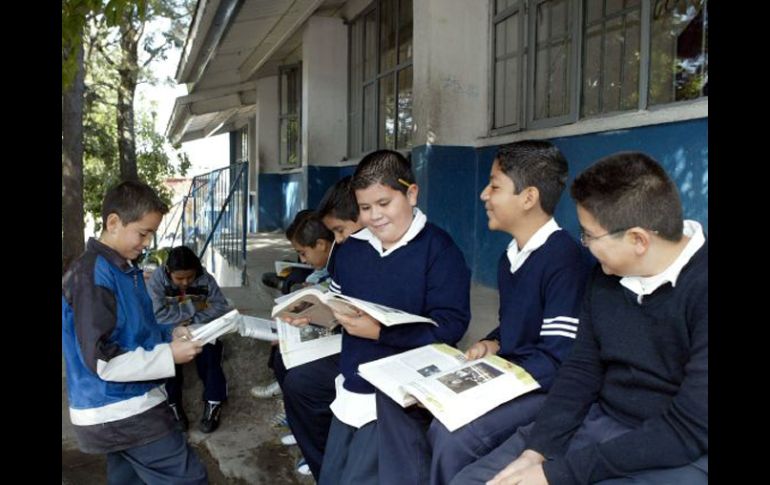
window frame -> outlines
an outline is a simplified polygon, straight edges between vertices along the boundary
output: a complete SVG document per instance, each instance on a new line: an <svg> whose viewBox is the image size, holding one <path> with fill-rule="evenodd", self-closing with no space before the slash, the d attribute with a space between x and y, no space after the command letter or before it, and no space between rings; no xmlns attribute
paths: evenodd
<svg viewBox="0 0 770 485"><path fill-rule="evenodd" d="M296 63L279 66L278 85L278 165L281 170L290 170L302 167L302 101L302 61ZM284 121L288 122L295 119L298 127L297 148L298 159L296 164L292 164L288 162L288 139L286 145L281 139L281 126ZM284 115L283 96L283 76L292 72L296 72L296 113L288 113L288 106L285 113Z"/></svg>

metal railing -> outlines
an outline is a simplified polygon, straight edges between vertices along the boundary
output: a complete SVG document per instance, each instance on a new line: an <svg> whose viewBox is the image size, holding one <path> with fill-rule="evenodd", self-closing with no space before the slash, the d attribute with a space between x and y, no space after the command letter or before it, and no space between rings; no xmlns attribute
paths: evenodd
<svg viewBox="0 0 770 485"><path fill-rule="evenodd" d="M248 162L237 162L226 167L194 177L188 194L182 201L181 217L173 236L173 241L180 237L182 245L189 246L201 259L210 245L220 253L230 264L242 269L242 283L247 283L246 264L247 211L248 195Z"/></svg>

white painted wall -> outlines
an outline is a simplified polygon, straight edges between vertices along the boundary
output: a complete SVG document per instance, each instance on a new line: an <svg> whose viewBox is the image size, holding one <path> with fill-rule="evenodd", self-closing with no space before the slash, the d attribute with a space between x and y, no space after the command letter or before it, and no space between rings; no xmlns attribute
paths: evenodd
<svg viewBox="0 0 770 485"><path fill-rule="evenodd" d="M337 166L346 154L347 144L347 95L348 35L347 28L341 18L317 17L310 17L306 23L302 41L302 159L303 165Z"/></svg>
<svg viewBox="0 0 770 485"><path fill-rule="evenodd" d="M489 0L420 0L414 2L413 42L414 90L415 95L413 113L416 125L416 132L413 145L417 146L428 143L446 145L474 145L478 137L486 135L487 130L489 54Z"/></svg>
<svg viewBox="0 0 770 485"><path fill-rule="evenodd" d="M275 173L280 172L278 162L279 150L278 146L279 128L278 75L257 79L256 141L256 159L260 173Z"/></svg>

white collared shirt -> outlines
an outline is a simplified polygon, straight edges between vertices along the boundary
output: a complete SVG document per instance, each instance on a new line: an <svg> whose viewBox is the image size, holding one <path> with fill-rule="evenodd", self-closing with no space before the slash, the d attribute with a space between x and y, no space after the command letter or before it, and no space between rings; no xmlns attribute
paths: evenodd
<svg viewBox="0 0 770 485"><path fill-rule="evenodd" d="M415 238L424 227L427 221L425 214L419 208L413 207L413 219L408 229L402 237L396 243L386 250L383 249L382 244L378 237L367 228L365 228L349 236L361 240L368 241L372 247L376 250L381 257L385 257L392 253L397 249L404 246L410 241Z"/></svg>
<svg viewBox="0 0 770 485"><path fill-rule="evenodd" d="M679 275L684 267L705 242L705 238L701 224L693 220L684 220L683 235L691 238L677 258L665 270L658 274L649 277L631 276L624 277L620 280L620 284L636 294L638 304L642 303L643 296L651 294L660 287L669 281L674 288Z"/></svg>
<svg viewBox="0 0 770 485"><path fill-rule="evenodd" d="M342 422L348 425L356 428L360 428L366 424L377 419L375 393L365 394L350 391L344 388L343 384L345 380L343 374L338 374L335 379L336 399L331 403L330 408L336 417Z"/></svg>
<svg viewBox="0 0 770 485"><path fill-rule="evenodd" d="M513 274L523 265L531 253L543 245L547 240L551 234L561 229L553 217L538 229L527 242L524 247L519 250L515 237L509 244L507 248L507 256L510 263L510 272Z"/></svg>

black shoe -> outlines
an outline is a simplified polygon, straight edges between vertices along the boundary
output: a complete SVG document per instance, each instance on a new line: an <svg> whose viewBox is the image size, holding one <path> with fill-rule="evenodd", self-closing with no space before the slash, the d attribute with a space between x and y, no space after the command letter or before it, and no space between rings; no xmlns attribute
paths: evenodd
<svg viewBox="0 0 770 485"><path fill-rule="evenodd" d="M189 426L189 422L187 417L181 405L182 404L169 404L169 407L174 415L176 428L181 432L186 432Z"/></svg>
<svg viewBox="0 0 770 485"><path fill-rule="evenodd" d="M221 409L221 403L208 401L204 405L203 415L200 422L199 428L202 433L210 433L216 430L219 424Z"/></svg>
<svg viewBox="0 0 770 485"><path fill-rule="evenodd" d="M279 277L275 272L267 272L262 274L262 283L267 286L272 288L279 289L281 288L284 279Z"/></svg>

